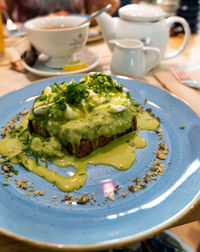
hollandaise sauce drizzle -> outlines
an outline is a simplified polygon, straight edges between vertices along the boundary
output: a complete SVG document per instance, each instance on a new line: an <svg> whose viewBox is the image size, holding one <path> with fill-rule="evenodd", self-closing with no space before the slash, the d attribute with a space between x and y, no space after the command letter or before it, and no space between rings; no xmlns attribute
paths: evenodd
<svg viewBox="0 0 200 252"><path fill-rule="evenodd" d="M61 175L54 171L38 163L32 158L25 154L22 150L22 145L20 141L16 138L8 136L0 140L0 152L2 156L6 156L10 162L15 164L17 163L21 164L29 171L34 173L43 178L47 181L54 184L62 191L66 192L70 192L81 187L85 184L87 177L87 172L86 165L89 164L95 165L99 164L108 165L113 167L119 170L126 170L131 167L134 162L136 158L136 148L143 148L147 145L145 141L137 132L133 132L114 140L105 146L96 150L89 155L83 158L79 159L71 155L64 151L64 155L60 158L56 158L51 160L54 164L60 167L74 167L76 171L74 175L70 177L66 177ZM138 114L137 121L137 125L138 129L143 130L156 130L160 123L146 112ZM22 121L22 124L25 125L25 121Z"/></svg>

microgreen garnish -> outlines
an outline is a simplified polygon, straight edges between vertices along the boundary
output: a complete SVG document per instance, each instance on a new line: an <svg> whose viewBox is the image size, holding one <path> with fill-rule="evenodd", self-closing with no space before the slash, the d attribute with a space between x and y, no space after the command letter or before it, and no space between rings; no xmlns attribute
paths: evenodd
<svg viewBox="0 0 200 252"><path fill-rule="evenodd" d="M23 126L19 126L19 127L13 129L10 134L11 137L15 137L16 135L21 134L19 133L23 130Z"/></svg>
<svg viewBox="0 0 200 252"><path fill-rule="evenodd" d="M18 175L19 171L14 168L11 164L7 164L10 169L14 174Z"/></svg>
<svg viewBox="0 0 200 252"><path fill-rule="evenodd" d="M81 83L87 84L88 87L94 91L92 92L98 93L96 94L107 93L111 93L109 92L118 93L116 92L122 93L123 91L122 86L123 88L122 84L118 84L117 82L112 79L112 77L102 73L92 73L87 76L82 78L80 82Z"/></svg>
<svg viewBox="0 0 200 252"><path fill-rule="evenodd" d="M48 162L45 160L44 159L45 167L48 168Z"/></svg>
<svg viewBox="0 0 200 252"><path fill-rule="evenodd" d="M80 83L72 82L72 83L68 85L66 91L64 91L64 92L66 96L66 102L70 104L80 104L83 99L87 98L88 94L89 96L89 91L87 89L86 85Z"/></svg>
<svg viewBox="0 0 200 252"><path fill-rule="evenodd" d="M32 151L32 155L34 156L37 166L39 163L39 157L36 152Z"/></svg>
<svg viewBox="0 0 200 252"><path fill-rule="evenodd" d="M132 99L131 96L130 92L128 91L127 90L126 96L128 99Z"/></svg>
<svg viewBox="0 0 200 252"><path fill-rule="evenodd" d="M61 87L56 83L55 83L51 85L50 84L51 90L53 93L57 93L61 91Z"/></svg>
<svg viewBox="0 0 200 252"><path fill-rule="evenodd" d="M45 91L42 92L40 96L36 98L34 104L38 102L40 107L44 106L46 111L43 115L43 120L50 118L55 119L61 118L60 119L64 118L63 116L68 106L72 105L73 106L79 107L80 110L82 110L82 101L87 99L91 92L105 96L109 97L113 94L123 93L123 87L121 83L120 84L115 80L113 80L111 76L101 73L91 73L86 76L82 77L78 84L74 79L70 83L62 82L60 86L56 83L50 85L51 91L51 96L45 94ZM134 106L134 99L131 98L130 92L127 92L126 96L132 103ZM33 106L33 113L35 108ZM88 106L88 110L91 108ZM42 118L39 115L38 118Z"/></svg>
<svg viewBox="0 0 200 252"><path fill-rule="evenodd" d="M8 182L5 182L4 181L3 186L7 186L11 183Z"/></svg>
<svg viewBox="0 0 200 252"><path fill-rule="evenodd" d="M41 95L35 98L34 103L36 103L38 101L43 101L47 99L47 95L41 94Z"/></svg>

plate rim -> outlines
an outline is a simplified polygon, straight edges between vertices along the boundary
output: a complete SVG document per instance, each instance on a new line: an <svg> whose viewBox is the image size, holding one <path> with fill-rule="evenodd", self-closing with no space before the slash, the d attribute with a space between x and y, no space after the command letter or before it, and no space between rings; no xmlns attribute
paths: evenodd
<svg viewBox="0 0 200 252"><path fill-rule="evenodd" d="M69 244L50 242L40 241L36 239L28 238L22 235L19 235L4 228L0 227L0 233L9 237L25 243L31 245L42 248L48 248L64 250L69 249L72 251L81 251L79 250L85 251L113 248L119 246L125 245L142 240L143 239L154 235L157 233L161 232L176 223L180 219L184 217L194 205L200 201L200 191L183 209L171 217L169 221L165 221L152 228L148 231L144 231L136 235L132 236L124 237L112 240L105 242L101 242L90 244ZM112 77L123 80L124 79L130 81L141 83L152 87L172 96L176 99L180 101L186 106L199 118L200 117L187 102L166 90L143 81L135 80L131 78L122 76L111 75ZM30 83L29 85L19 88L21 89L14 90L0 97L0 99L6 99L9 95L30 87L36 84L40 85L39 84L47 80L64 77L63 75L59 76L56 76L43 79L40 79ZM69 75L66 77L72 77L77 76L75 77L80 77L84 75L84 73L80 74L81 73L77 74Z"/></svg>
<svg viewBox="0 0 200 252"><path fill-rule="evenodd" d="M67 244L61 243L47 242L39 241L35 239L30 238L26 238L26 237L7 230L1 227L0 228L0 233L14 239L39 248L46 248L63 250L70 249L70 251L80 251L101 250L113 248L120 246L124 246L133 243L138 242L149 237L151 237L167 229L172 225L176 223L179 219L183 218L184 216L188 211L188 209L192 208L199 200L200 202L200 193L198 194L196 198L187 205L184 210L181 211L177 216L173 216L170 221L165 223L162 226L162 223L155 227L151 229L148 233L144 232L133 237L127 237L113 240L108 243L106 242L100 242L92 244Z"/></svg>

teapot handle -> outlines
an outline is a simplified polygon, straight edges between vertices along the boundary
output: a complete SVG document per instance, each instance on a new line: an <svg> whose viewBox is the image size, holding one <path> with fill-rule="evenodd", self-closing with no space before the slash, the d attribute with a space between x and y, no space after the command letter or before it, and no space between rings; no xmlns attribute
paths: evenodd
<svg viewBox="0 0 200 252"><path fill-rule="evenodd" d="M191 34L190 28L187 22L184 18L176 16L174 16L167 18L166 21L168 25L169 31L173 23L179 23L183 26L185 33L184 40L183 42L178 49L173 51L170 53L166 55L165 55L163 59L169 59L174 57L180 54L187 46L189 42Z"/></svg>
<svg viewBox="0 0 200 252"><path fill-rule="evenodd" d="M146 73L158 65L160 61L160 49L152 47L143 47L143 49L142 49L144 53L145 57L145 73Z"/></svg>

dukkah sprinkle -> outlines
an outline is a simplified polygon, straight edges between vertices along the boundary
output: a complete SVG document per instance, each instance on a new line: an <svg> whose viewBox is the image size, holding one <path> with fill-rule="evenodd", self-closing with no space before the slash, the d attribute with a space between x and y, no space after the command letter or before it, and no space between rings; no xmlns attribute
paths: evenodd
<svg viewBox="0 0 200 252"><path fill-rule="evenodd" d="M29 112L28 110L24 109L23 111L19 113L15 116L13 116L11 120L4 126L1 129L1 136L4 137L8 136L11 132L14 128L15 130L16 122L17 122L25 115Z"/></svg>

